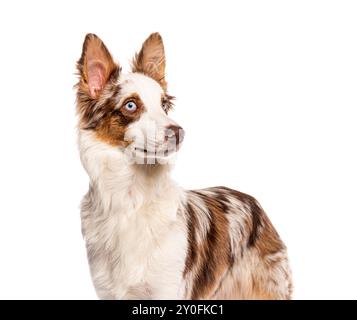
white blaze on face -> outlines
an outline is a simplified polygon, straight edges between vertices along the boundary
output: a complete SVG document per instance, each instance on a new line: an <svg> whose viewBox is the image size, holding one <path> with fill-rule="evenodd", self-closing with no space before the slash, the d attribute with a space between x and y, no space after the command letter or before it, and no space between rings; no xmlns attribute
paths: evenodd
<svg viewBox="0 0 357 320"><path fill-rule="evenodd" d="M178 126L175 122L167 116L162 107L162 97L164 92L160 85L154 80L140 73L131 73L120 76L119 82L123 99L136 93L140 98L144 106L144 110L141 114L139 119L130 124L125 135L125 139L132 142L129 147L128 153L135 151L135 161L139 162L146 158L146 163L150 163L150 158L154 163L159 160L166 161L169 155L175 152L171 152L167 153L168 150L173 151L171 146L176 145L174 137L165 141L166 129L170 126Z"/></svg>

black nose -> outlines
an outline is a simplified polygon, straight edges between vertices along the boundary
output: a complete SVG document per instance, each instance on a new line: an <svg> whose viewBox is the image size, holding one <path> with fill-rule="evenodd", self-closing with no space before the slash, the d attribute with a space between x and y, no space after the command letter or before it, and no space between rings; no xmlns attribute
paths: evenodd
<svg viewBox="0 0 357 320"><path fill-rule="evenodd" d="M166 141L175 137L176 141L176 145L179 145L183 141L185 133L182 127L174 125L171 125L167 127L165 131L165 139Z"/></svg>

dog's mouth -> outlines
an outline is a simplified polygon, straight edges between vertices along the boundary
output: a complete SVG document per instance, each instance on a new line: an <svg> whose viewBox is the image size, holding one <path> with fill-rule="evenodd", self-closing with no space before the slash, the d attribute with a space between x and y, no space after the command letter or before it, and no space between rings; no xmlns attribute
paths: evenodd
<svg viewBox="0 0 357 320"><path fill-rule="evenodd" d="M134 148L135 152L136 155L141 156L139 155L143 155L147 158L158 158L167 157L177 152L179 148L179 146L174 147L176 148L154 149L156 148L151 149L136 147Z"/></svg>

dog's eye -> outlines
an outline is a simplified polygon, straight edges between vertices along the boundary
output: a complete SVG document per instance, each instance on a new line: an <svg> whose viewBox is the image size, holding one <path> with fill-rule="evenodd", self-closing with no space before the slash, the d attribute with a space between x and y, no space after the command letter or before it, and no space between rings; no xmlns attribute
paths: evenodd
<svg viewBox="0 0 357 320"><path fill-rule="evenodd" d="M132 101L128 101L130 102L127 102L124 106L125 109L130 112L135 112L137 109L137 105Z"/></svg>
<svg viewBox="0 0 357 320"><path fill-rule="evenodd" d="M170 103L166 101L165 100L162 104L162 107L166 114L167 113L170 111L171 107Z"/></svg>
<svg viewBox="0 0 357 320"><path fill-rule="evenodd" d="M163 102L162 105L163 110L166 112L168 111L168 107L166 102Z"/></svg>
<svg viewBox="0 0 357 320"><path fill-rule="evenodd" d="M171 110L173 109L173 100L175 99L174 97L169 95L165 95L162 99L162 107L165 112L166 113L167 113Z"/></svg>

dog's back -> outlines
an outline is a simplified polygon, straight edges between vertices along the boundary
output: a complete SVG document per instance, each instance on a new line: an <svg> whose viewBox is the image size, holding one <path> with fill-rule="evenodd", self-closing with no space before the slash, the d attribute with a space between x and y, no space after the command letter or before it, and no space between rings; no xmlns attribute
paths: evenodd
<svg viewBox="0 0 357 320"><path fill-rule="evenodd" d="M189 249L184 274L189 285L187 295L191 299L287 299L291 298L292 285L286 250L285 246L258 202L252 196L224 187L215 187L201 190L188 191L185 212L189 237Z"/></svg>

